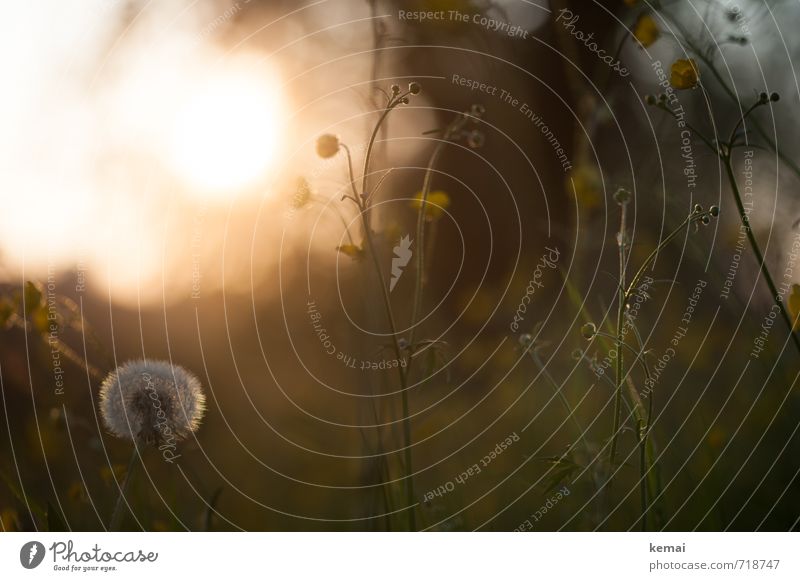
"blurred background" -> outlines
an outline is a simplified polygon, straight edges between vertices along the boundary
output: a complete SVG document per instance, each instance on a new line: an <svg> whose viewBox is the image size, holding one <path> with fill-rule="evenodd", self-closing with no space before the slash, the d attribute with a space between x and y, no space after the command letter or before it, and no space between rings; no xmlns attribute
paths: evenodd
<svg viewBox="0 0 800 581"><path fill-rule="evenodd" d="M699 86L674 92L687 121L712 141L725 138L762 91L780 93L781 100L754 112L732 164L749 205L751 226L777 282L798 283L793 247L798 231L797 114L800 95L794 65L800 47L785 26L800 17L796 3L759 0L642 1L512 0L318 0L304 3L260 0L87 0L78 4L41 0L5 6L0 51L5 90L0 95L0 385L3 431L0 441L0 518L3 530L104 530L115 503L132 445L108 434L98 415L97 395L101 379L126 360L167 359L196 373L204 387L209 408L198 432L179 445L180 463L164 463L156 450L143 451L124 526L132 530L404 530L410 509L425 530L625 530L641 528L639 455L634 421L622 429L613 493L599 492L612 422L614 385L599 372L609 344L580 336L587 320L613 334L619 275L620 206L612 195L620 187L630 190L626 231L630 275L697 204L720 206L721 216L706 227L688 227L660 252L648 274L654 280L633 321L657 377L650 434L658 483L647 526L667 530L797 530L800 506L797 376L800 360L783 320L772 320L770 294L744 235L721 157L694 136L689 142L673 117L644 101L669 86L657 73L679 59L696 59ZM428 348L409 363L408 413L413 462L408 471L398 372L374 367L396 360L379 285L350 193L346 155L321 159L314 144L321 134L334 134L350 148L359 184L368 140L394 83L404 91L411 81L422 89L390 114L378 135L369 178L372 186L385 176L372 201L377 263L388 281L396 246L404 235L417 240L418 197L433 153L438 149L430 180L434 206L425 210L425 271L419 323L410 328L417 271L413 256L388 296L402 341L427 341ZM468 131L440 146L444 128L469 111ZM639 368L631 370L631 392L643 393L645 378ZM407 503L407 472L413 473L414 504Z"/></svg>

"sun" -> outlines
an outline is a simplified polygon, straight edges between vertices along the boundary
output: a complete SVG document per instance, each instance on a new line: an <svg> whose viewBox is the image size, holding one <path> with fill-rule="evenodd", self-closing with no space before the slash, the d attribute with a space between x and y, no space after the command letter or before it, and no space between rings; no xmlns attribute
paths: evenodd
<svg viewBox="0 0 800 581"><path fill-rule="evenodd" d="M263 178L275 160L282 126L282 119L279 95L272 80L253 73L238 71L216 74L198 85L188 96L176 114L170 149L171 164L176 173L194 193L203 196L225 196L251 185Z"/></svg>

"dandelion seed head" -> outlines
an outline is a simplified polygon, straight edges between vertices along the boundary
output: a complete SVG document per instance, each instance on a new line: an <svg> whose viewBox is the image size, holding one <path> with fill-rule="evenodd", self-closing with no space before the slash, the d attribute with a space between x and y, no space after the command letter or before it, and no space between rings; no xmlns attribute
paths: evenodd
<svg viewBox="0 0 800 581"><path fill-rule="evenodd" d="M165 361L154 361L136 360L125 363L107 376L100 388L100 409L104 423L110 432L119 437L135 440L147 444L159 444L165 441L175 441L183 439L198 428L205 410L205 399L200 382L194 375L183 368Z"/></svg>

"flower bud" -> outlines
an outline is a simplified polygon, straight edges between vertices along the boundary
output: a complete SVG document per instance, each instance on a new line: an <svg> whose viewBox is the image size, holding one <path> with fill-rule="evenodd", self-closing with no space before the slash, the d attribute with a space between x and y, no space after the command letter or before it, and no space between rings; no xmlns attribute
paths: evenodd
<svg viewBox="0 0 800 581"><path fill-rule="evenodd" d="M580 330L581 334L585 339L590 340L596 335L597 331L596 326L591 322L583 325Z"/></svg>
<svg viewBox="0 0 800 581"><path fill-rule="evenodd" d="M472 104L470 110L470 116L476 118L482 118L485 113L485 107L480 104Z"/></svg>
<svg viewBox="0 0 800 581"><path fill-rule="evenodd" d="M340 142L338 136L331 134L324 134L319 136L316 143L316 150L318 155L323 158L330 158L334 156L338 153L340 146Z"/></svg>
<svg viewBox="0 0 800 581"><path fill-rule="evenodd" d="M421 90L421 87L419 83L415 82L411 82L408 86L408 90L410 94L415 95L419 94Z"/></svg>
<svg viewBox="0 0 800 581"><path fill-rule="evenodd" d="M615 201L620 205L624 205L628 203L630 199L631 195L627 189L623 188L618 188L613 196Z"/></svg>
<svg viewBox="0 0 800 581"><path fill-rule="evenodd" d="M485 140L482 132L474 130L469 132L467 136L467 143L469 147L473 149L477 149L483 146Z"/></svg>

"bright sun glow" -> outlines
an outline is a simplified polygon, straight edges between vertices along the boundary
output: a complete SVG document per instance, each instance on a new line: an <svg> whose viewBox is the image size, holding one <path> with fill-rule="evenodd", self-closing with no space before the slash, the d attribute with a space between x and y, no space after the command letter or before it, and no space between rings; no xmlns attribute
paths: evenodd
<svg viewBox="0 0 800 581"><path fill-rule="evenodd" d="M176 117L171 144L171 161L176 172L194 191L203 196L223 195L252 184L263 177L275 158L281 127L281 115L278 97L269 79L262 79L255 75L239 72L219 75L209 80L193 92Z"/></svg>

